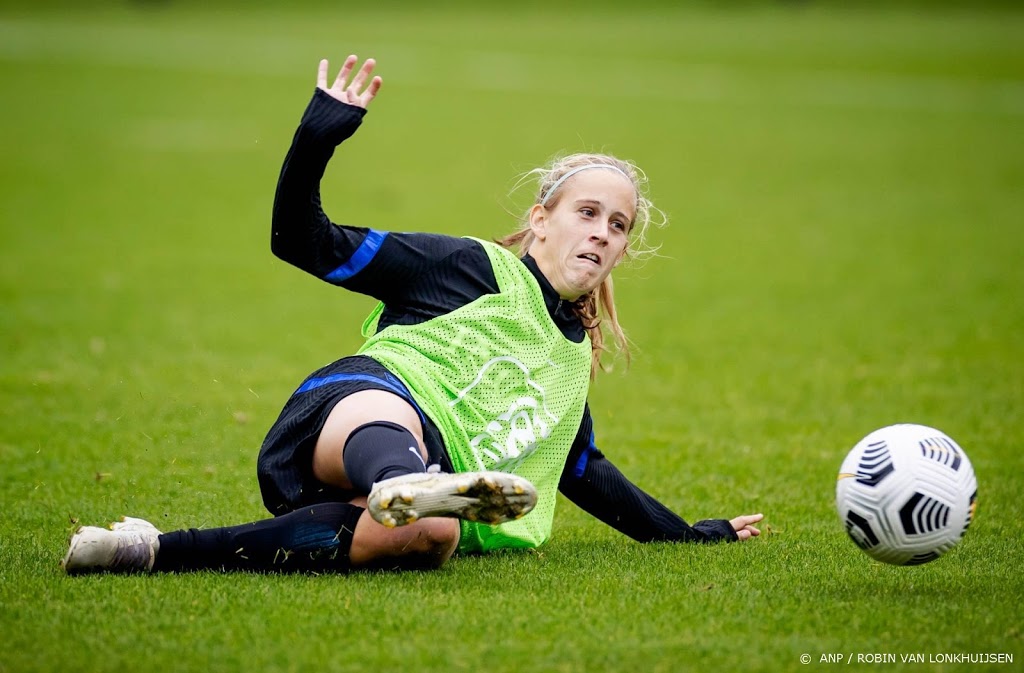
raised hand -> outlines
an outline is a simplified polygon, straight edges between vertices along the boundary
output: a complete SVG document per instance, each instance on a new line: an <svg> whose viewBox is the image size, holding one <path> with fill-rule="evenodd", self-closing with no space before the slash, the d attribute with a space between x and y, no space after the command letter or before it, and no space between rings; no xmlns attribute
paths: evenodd
<svg viewBox="0 0 1024 673"><path fill-rule="evenodd" d="M752 515L744 515L731 519L730 522L736 532L739 541L744 541L756 536L760 535L760 530L752 525L763 519L764 514L754 514Z"/></svg>
<svg viewBox="0 0 1024 673"><path fill-rule="evenodd" d="M350 55L346 59L333 84L328 87L328 59L320 60L317 81L317 87L339 101L365 109L376 96L382 85L382 77L375 76L366 84L376 64L375 60L371 58L366 60L351 82L347 84L347 80L358 60L357 55Z"/></svg>

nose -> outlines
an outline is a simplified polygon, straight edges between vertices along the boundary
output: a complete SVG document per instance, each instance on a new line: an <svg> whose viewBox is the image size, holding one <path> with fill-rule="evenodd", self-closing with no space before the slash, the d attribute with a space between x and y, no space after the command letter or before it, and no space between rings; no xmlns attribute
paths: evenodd
<svg viewBox="0 0 1024 673"><path fill-rule="evenodd" d="M603 219L595 219L595 222L592 228L589 236L590 240L604 244L608 241L610 228L610 222Z"/></svg>

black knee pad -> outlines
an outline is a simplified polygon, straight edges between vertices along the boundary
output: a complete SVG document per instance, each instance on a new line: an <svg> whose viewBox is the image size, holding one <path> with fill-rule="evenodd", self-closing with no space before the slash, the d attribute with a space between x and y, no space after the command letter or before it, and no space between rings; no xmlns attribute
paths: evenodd
<svg viewBox="0 0 1024 673"><path fill-rule="evenodd" d="M375 421L357 427L350 434L345 444L343 456L344 469L349 479L358 491L368 494L373 483L404 474L426 472L426 466L421 454L418 442L413 434L405 427L389 421Z"/></svg>

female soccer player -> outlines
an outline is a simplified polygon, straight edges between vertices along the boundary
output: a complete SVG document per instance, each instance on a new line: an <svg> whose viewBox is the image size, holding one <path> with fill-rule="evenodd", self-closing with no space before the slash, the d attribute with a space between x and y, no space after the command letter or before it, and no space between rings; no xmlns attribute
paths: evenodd
<svg viewBox="0 0 1024 673"><path fill-rule="evenodd" d="M499 244L432 234L401 234L333 224L320 208L319 183L336 146L354 133L383 83L369 58L351 79L358 58L349 55L332 85L328 83L328 61L320 62L317 86L284 162L275 197L271 246L278 257L332 284L381 300L363 328L367 341L357 355L341 359L311 374L289 399L262 446L258 461L259 483L272 519L224 528L162 533L143 519L127 518L108 529L83 526L73 536L62 565L67 572L219 569L269 571L344 571L357 568L437 568L454 554L537 546L549 538L558 491L589 513L638 541L704 542L746 540L758 534L759 514L698 522L692 526L627 480L596 447L586 394L604 348L601 321L606 322L620 349L627 347L616 316L610 273L640 243L652 211L639 173L631 164L606 155L574 154L537 171L541 186L520 230Z"/></svg>

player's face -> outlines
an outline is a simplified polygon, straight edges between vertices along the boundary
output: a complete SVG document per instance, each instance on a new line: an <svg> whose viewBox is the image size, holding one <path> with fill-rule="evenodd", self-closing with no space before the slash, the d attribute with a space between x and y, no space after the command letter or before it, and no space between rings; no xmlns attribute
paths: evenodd
<svg viewBox="0 0 1024 673"><path fill-rule="evenodd" d="M635 215L636 193L631 183L625 176L611 169L597 168L582 171L568 179L561 188L561 194L555 206L547 207L537 204L530 210L530 222L535 238L530 251L544 275L563 299L574 300L599 286L621 260L626 252L629 232Z"/></svg>

